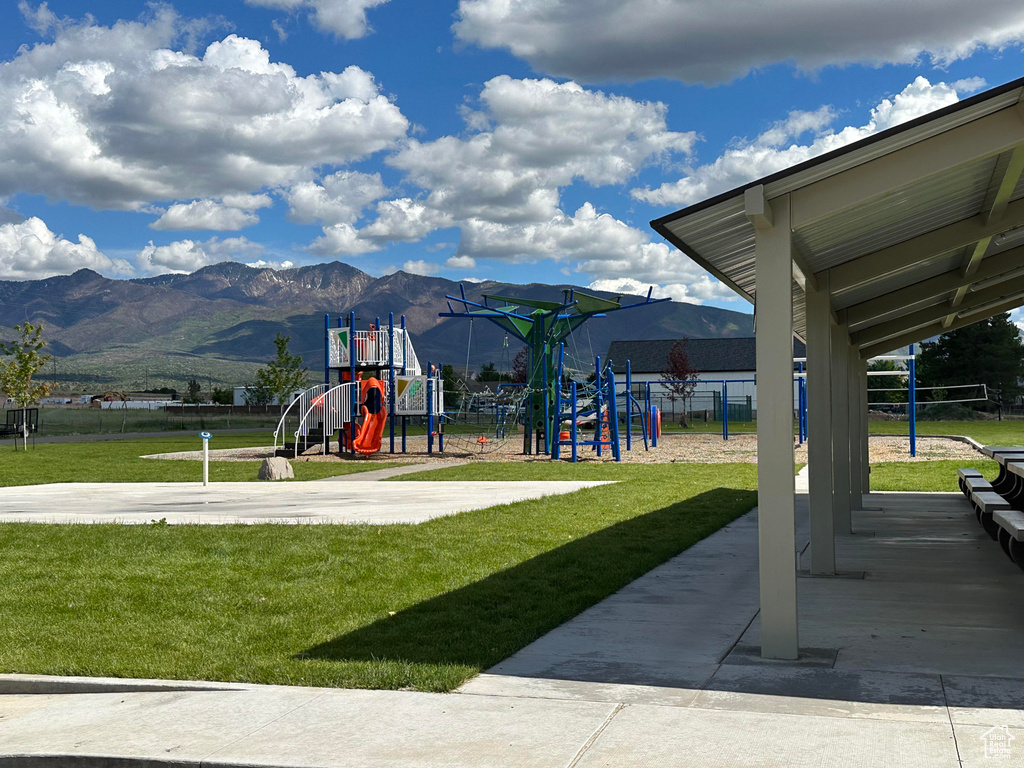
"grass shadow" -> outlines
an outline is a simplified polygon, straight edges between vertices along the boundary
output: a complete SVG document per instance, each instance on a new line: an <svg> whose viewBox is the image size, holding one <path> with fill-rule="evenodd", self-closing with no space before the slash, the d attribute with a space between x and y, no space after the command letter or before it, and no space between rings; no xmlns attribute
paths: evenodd
<svg viewBox="0 0 1024 768"><path fill-rule="evenodd" d="M412 664L461 665L484 669L500 661L561 624L750 510L757 503L755 491L718 488L615 524L566 543L499 572L417 604L306 650L300 657L333 661L399 661Z"/></svg>

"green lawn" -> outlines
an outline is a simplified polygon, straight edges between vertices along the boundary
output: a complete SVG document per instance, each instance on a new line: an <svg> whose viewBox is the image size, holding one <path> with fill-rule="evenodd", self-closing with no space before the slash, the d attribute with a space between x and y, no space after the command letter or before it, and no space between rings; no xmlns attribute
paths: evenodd
<svg viewBox="0 0 1024 768"><path fill-rule="evenodd" d="M292 526L280 525L226 526L0 525L0 606L0 672L197 679L331 686L449 691L749 510L755 504L755 465L580 465L532 463L462 467L415 476L419 479L614 479L619 484L442 518L419 525Z"/></svg>
<svg viewBox="0 0 1024 768"><path fill-rule="evenodd" d="M142 459L141 455L201 449L201 440L194 435L189 437L158 438L51 444L40 444L26 451L14 451L11 441L0 445L0 486L72 482L194 482L202 480L202 461L189 461ZM295 462L293 468L297 480L309 480L399 465L401 463L353 462ZM210 482L256 481L260 462L224 462L210 461ZM215 434L211 442L211 449L272 445L272 438L266 434Z"/></svg>
<svg viewBox="0 0 1024 768"><path fill-rule="evenodd" d="M971 437L983 445L1024 445L1024 420L1015 419L999 421L917 421L917 436L940 435L961 435ZM869 421L869 431L873 434L890 434L909 435L909 423L904 421Z"/></svg>
<svg viewBox="0 0 1024 768"><path fill-rule="evenodd" d="M947 460L909 463L892 462L871 464L871 489L877 491L949 492L958 491L956 469L963 467L978 468L988 479L993 479L998 473L998 465L993 461L985 459L979 455L979 459L968 461Z"/></svg>

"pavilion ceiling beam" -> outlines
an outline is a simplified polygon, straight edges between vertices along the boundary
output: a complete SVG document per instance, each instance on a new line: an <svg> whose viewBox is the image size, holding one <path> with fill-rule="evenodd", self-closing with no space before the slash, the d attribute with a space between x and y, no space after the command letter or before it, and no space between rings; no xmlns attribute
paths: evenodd
<svg viewBox="0 0 1024 768"><path fill-rule="evenodd" d="M963 317L958 317L947 328L940 322L918 328L900 336L894 337L860 348L860 355L862 359L868 359L911 344L920 342L938 335L967 326L1003 312L1010 311L1024 304L1024 295L1019 295L997 305L992 306Z"/></svg>
<svg viewBox="0 0 1024 768"><path fill-rule="evenodd" d="M873 160L847 169L791 192L793 229L797 230L831 215L874 199L958 166L1002 153L1024 143L1024 108L1019 102L1012 106L889 153Z"/></svg>
<svg viewBox="0 0 1024 768"><path fill-rule="evenodd" d="M848 323L853 327L867 325L877 318L884 318L903 309L956 290L1024 267L1024 246L1018 246L984 260L973 275L967 277L962 274L962 269L958 268L873 299L848 307L847 312Z"/></svg>
<svg viewBox="0 0 1024 768"><path fill-rule="evenodd" d="M771 205L766 196L763 185L758 185L744 191L745 212L748 219L755 228L770 228L775 224ZM817 290L818 283L813 272L809 268L805 259L794 246L791 251L793 278L803 291L812 290Z"/></svg>
<svg viewBox="0 0 1024 768"><path fill-rule="evenodd" d="M988 214L980 214L943 227L828 269L832 293L838 292L875 279L936 256L999 234L1016 226L1024 225L1024 199L1007 204L999 221L990 221Z"/></svg>
<svg viewBox="0 0 1024 768"><path fill-rule="evenodd" d="M970 292L966 303L959 307L953 315L953 320L949 320L950 309L948 305L942 304L925 308L851 334L851 339L859 346L873 344L888 338L903 334L910 330L941 320L948 327L962 314L968 314L978 308L1024 292L1024 276L1019 276L978 291Z"/></svg>

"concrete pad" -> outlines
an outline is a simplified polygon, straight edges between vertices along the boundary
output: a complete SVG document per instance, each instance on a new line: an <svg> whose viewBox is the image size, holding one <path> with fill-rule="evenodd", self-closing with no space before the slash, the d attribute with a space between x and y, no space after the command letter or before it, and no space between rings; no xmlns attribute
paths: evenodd
<svg viewBox="0 0 1024 768"><path fill-rule="evenodd" d="M892 768L961 768L950 724L875 720L662 707L638 705L620 711L578 763L579 768L629 765L656 768L675 765L692 765L704 768L735 768L739 766L786 766L790 768L863 768L868 765Z"/></svg>
<svg viewBox="0 0 1024 768"><path fill-rule="evenodd" d="M1005 730L1013 739L1003 741L1001 732L1004 722L993 725L973 725L953 724L963 768L978 768L995 765L1002 767L1015 768L1024 767L1024 728L1010 727ZM986 741L990 751L986 753Z"/></svg>
<svg viewBox="0 0 1024 768"><path fill-rule="evenodd" d="M748 514L690 548L685 553L652 571L489 670L492 675L545 679L686 688L700 688L709 678L758 611L756 516ZM511 683L508 692L519 690L519 683ZM496 682L488 690L497 690Z"/></svg>
<svg viewBox="0 0 1024 768"><path fill-rule="evenodd" d="M132 759L199 761L214 751L230 744L325 694L325 690L296 688L242 691L166 692L35 696L49 705L10 720L0 720L0 760L9 755L109 756Z"/></svg>
<svg viewBox="0 0 1024 768"><path fill-rule="evenodd" d="M690 706L700 691L695 688L621 684L572 680L558 680L482 673L457 690L460 694L508 696L526 698L556 699L631 704L652 704L662 706Z"/></svg>
<svg viewBox="0 0 1024 768"><path fill-rule="evenodd" d="M871 672L839 672L829 669L789 667L735 667L723 665L693 701L692 706L709 709L891 720L905 720L940 723L948 723L941 679L936 675L918 675Z"/></svg>
<svg viewBox="0 0 1024 768"><path fill-rule="evenodd" d="M954 724L977 725L1004 725L1024 730L1024 680L990 677L943 676L943 680L950 718ZM1024 754L1024 740L1021 749Z"/></svg>
<svg viewBox="0 0 1024 768"><path fill-rule="evenodd" d="M222 762L245 765L302 766L306 768L353 766L364 768L402 766L517 766L543 768L569 765L616 708L612 704L477 696L460 696L384 691L331 691L310 707L293 711L244 739L210 754L206 762L215 765Z"/></svg>
<svg viewBox="0 0 1024 768"><path fill-rule="evenodd" d="M0 488L0 522L73 523L148 523L155 520L166 520L168 524L250 524L266 522L300 524L339 523L363 523L374 524L419 523L443 516L552 495L559 495L601 485L610 481L503 481L443 482L410 481L383 484L369 480L334 484L281 482L217 483L205 487L195 483L74 483Z"/></svg>

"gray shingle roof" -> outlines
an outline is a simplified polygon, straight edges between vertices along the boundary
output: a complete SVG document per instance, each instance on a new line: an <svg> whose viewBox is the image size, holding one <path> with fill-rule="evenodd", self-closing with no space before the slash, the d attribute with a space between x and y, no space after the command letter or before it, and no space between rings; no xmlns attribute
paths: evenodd
<svg viewBox="0 0 1024 768"><path fill-rule="evenodd" d="M691 366L698 371L754 371L756 367L756 339L751 337L685 339L688 358ZM624 373L626 361L630 360L632 373L659 374L668 367L668 357L673 344L684 339L664 339L660 340L624 340L611 342L606 359L611 359L615 373ZM794 357L805 357L805 344L794 338Z"/></svg>

